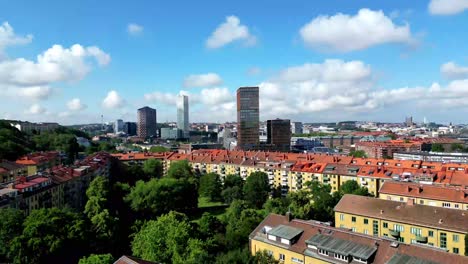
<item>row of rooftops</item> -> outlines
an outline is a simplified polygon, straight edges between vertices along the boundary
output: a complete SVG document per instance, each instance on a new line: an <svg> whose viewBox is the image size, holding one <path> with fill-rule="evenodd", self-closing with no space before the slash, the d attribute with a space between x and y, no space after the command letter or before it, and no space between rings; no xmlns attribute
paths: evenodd
<svg viewBox="0 0 468 264"><path fill-rule="evenodd" d="M344 229L333 228L323 223L317 222L313 220L308 221L295 219L290 220L288 216L284 216L275 214L270 214L265 218L249 236L250 239L268 243L300 254L325 260L327 262L334 262L334 253L353 260L359 260L357 262L380 264L413 263L427 264L434 263L464 263L468 260L465 257L418 245L412 245L400 244L394 241L362 234L354 233Z"/></svg>
<svg viewBox="0 0 468 264"><path fill-rule="evenodd" d="M49 163L53 163L59 159L60 157L60 153L56 151L50 151L46 152L37 152L33 153L23 156L16 160L16 163L19 164L28 166L29 165L39 165Z"/></svg>
<svg viewBox="0 0 468 264"><path fill-rule="evenodd" d="M49 169L36 175L30 176L22 176L18 177L12 182L0 185L0 200L3 198L10 198L17 195L19 193L24 193L32 191L54 184L61 184L74 178L83 176L96 171L107 165L110 157L110 154L102 152L87 157L71 166L56 166Z"/></svg>
<svg viewBox="0 0 468 264"><path fill-rule="evenodd" d="M209 150L196 150L186 154L172 152L160 153L137 153L111 154L123 161L141 161L152 158L172 161L183 160L187 160L192 163L246 166L288 170L298 172L336 174L397 180L408 181L435 182L433 183L456 185L468 185L468 164L446 163L419 161L386 159L366 158L359 158L342 155L293 153L277 152L249 151Z"/></svg>

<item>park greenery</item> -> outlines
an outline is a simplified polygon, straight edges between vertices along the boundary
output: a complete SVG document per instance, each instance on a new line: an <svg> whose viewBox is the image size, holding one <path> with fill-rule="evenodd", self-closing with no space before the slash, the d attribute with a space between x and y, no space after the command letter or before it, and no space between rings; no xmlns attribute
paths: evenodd
<svg viewBox="0 0 468 264"><path fill-rule="evenodd" d="M160 263L279 263L265 252L261 252L252 257L248 248L249 235L262 220L270 213L284 214L288 212L297 218L333 222L333 208L342 196L347 193L369 195L366 188L361 187L354 181L348 181L343 184L338 192L331 193L330 186L315 182L307 182L304 189L281 196L281 192L271 189L267 174L260 172L253 172L244 180L238 175L228 175L222 179L219 175L212 173L200 175L193 170L187 161L174 161L164 176L161 161L149 159L141 165L125 165L118 162L112 165L110 178L98 176L92 181L86 192L87 202L82 210L63 208L45 208L34 210L27 216L17 209L0 209L0 262L15 263L76 263L85 264L110 263L125 254Z"/></svg>

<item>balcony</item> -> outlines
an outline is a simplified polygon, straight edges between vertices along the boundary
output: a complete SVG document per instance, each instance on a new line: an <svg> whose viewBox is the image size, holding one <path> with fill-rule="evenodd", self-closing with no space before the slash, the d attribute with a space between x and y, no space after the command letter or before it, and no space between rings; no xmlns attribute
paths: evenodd
<svg viewBox="0 0 468 264"><path fill-rule="evenodd" d="M419 243L427 243L428 241L428 237L426 236L416 235L416 241Z"/></svg>
<svg viewBox="0 0 468 264"><path fill-rule="evenodd" d="M390 228L389 233L390 235L396 238L400 237L400 231L395 230L391 230Z"/></svg>

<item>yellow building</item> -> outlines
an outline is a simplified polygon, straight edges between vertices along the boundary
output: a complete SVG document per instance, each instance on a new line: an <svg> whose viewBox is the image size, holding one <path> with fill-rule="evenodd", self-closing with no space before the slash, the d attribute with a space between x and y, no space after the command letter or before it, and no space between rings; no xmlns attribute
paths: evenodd
<svg viewBox="0 0 468 264"><path fill-rule="evenodd" d="M406 203L354 195L345 195L335 207L335 226L348 229L355 232L378 237L384 237L408 244L422 244L444 250L454 254L465 255L465 237L468 233L468 214L457 210L441 208L434 208L429 206L414 204L414 200L410 200Z"/></svg>
<svg viewBox="0 0 468 264"><path fill-rule="evenodd" d="M249 236L249 247L253 256L258 252L265 252L273 257L281 263L290 264L354 263L371 264L383 263L388 264L413 263L467 263L467 257L443 252L419 245L407 245L398 243L388 239L359 234L342 229L335 228L319 222L294 219L289 217L270 213Z"/></svg>
<svg viewBox="0 0 468 264"><path fill-rule="evenodd" d="M468 190L458 187L452 187L432 185L427 185L411 183L406 183L391 181L386 181L379 190L379 199L405 202L412 198L416 204L463 210L468 210Z"/></svg>

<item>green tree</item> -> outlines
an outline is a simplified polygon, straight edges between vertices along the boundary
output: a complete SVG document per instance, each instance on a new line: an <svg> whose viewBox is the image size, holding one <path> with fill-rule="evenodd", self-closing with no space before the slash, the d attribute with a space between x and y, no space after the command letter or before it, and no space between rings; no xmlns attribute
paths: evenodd
<svg viewBox="0 0 468 264"><path fill-rule="evenodd" d="M225 203L229 204L233 201L237 199L242 199L243 197L243 189L244 181L239 175L233 174L231 174L226 176L224 180L223 189L221 193L222 198Z"/></svg>
<svg viewBox="0 0 468 264"><path fill-rule="evenodd" d="M239 175L235 174L230 174L225 177L223 186L225 189L230 187L234 187L236 186L241 188L242 189L244 182L244 181Z"/></svg>
<svg viewBox="0 0 468 264"><path fill-rule="evenodd" d="M243 189L244 195L244 199L253 207L258 209L262 208L263 204L265 203L269 196L271 191L268 176L265 172L253 172L248 176Z"/></svg>
<svg viewBox="0 0 468 264"><path fill-rule="evenodd" d="M241 200L233 201L224 216L224 222L227 223L226 230L226 237L227 245L229 249L239 248L247 244L249 235L256 226L263 220L264 216L262 211L253 209L249 209L249 204L246 202Z"/></svg>
<svg viewBox="0 0 468 264"><path fill-rule="evenodd" d="M456 152L465 152L465 149L463 145L459 143L452 143L451 146L451 151Z"/></svg>
<svg viewBox="0 0 468 264"><path fill-rule="evenodd" d="M78 264L112 264L114 263L114 259L112 255L110 254L91 254L90 256L81 258Z"/></svg>
<svg viewBox="0 0 468 264"><path fill-rule="evenodd" d="M263 207L267 213L272 213L284 215L289 210L289 206L290 204L288 199L284 197L282 198L276 198L268 199L263 206Z"/></svg>
<svg viewBox="0 0 468 264"><path fill-rule="evenodd" d="M8 123L4 121L0 121L0 160L2 159L15 160L21 156L27 153L31 149L33 148L33 143L28 140L27 136L16 128L12 126Z"/></svg>
<svg viewBox="0 0 468 264"><path fill-rule="evenodd" d="M190 263L194 260L199 260L207 255L203 251L203 243L193 238L194 231L187 217L183 214L175 212L171 212L161 216L156 220L151 220L147 222L135 236L131 244L133 255L149 261L155 261L163 263L185 263L185 259L190 259ZM203 261L198 263L204 263Z"/></svg>
<svg viewBox="0 0 468 264"><path fill-rule="evenodd" d="M22 224L24 219L24 215L21 210L15 209L0 209L0 262L8 262L11 260L8 256L10 255L11 251L11 244L13 240L16 236L22 232Z"/></svg>
<svg viewBox="0 0 468 264"><path fill-rule="evenodd" d="M68 209L48 208L46 209L33 210L23 223L23 231L13 240L11 248L12 259L14 263L69 263L78 260L78 256L81 255L87 245L84 243L86 236L84 221L79 214L72 212Z"/></svg>
<svg viewBox="0 0 468 264"><path fill-rule="evenodd" d="M112 215L108 208L109 208L108 199L109 182L106 178L101 176L97 176L90 184L86 192L86 195L88 199L85 208L84 212L87 216L92 224L92 228L94 232L98 238L107 240L113 236L116 223L118 219Z"/></svg>
<svg viewBox="0 0 468 264"><path fill-rule="evenodd" d="M167 213L172 210L184 212L198 208L198 194L196 185L184 179L179 180L172 178L163 178L161 179L152 179L148 182L138 181L125 198L125 200L129 203L131 208L145 216L155 216Z"/></svg>
<svg viewBox="0 0 468 264"><path fill-rule="evenodd" d="M360 158L367 158L367 153L366 155L365 151L361 150L353 150L355 151L351 151L349 154L349 156Z"/></svg>
<svg viewBox="0 0 468 264"><path fill-rule="evenodd" d="M352 194L364 196L370 196L370 193L369 193L367 188L359 186L358 182L353 180L348 180L340 186L340 190L341 196L345 194Z"/></svg>
<svg viewBox="0 0 468 264"><path fill-rule="evenodd" d="M163 165L161 161L162 160L154 159L149 159L145 161L143 165L143 171L147 177L147 179L156 178L161 178L163 175Z"/></svg>
<svg viewBox="0 0 468 264"><path fill-rule="evenodd" d="M206 197L210 199L210 201L220 201L221 199L222 185L219 175L214 173L207 173L209 174L202 175L200 179L199 194L204 197Z"/></svg>
<svg viewBox="0 0 468 264"><path fill-rule="evenodd" d="M331 191L331 185L324 185L318 182L314 181L312 182L308 182L307 185L309 189L311 194L313 214L312 219L323 221L329 221L333 222L334 217L334 213L333 209L338 201L332 196Z"/></svg>
<svg viewBox="0 0 468 264"><path fill-rule="evenodd" d="M225 225L216 217L207 212L206 211L198 221L198 232L200 233L200 237L203 239L207 240L214 237L217 234L224 234L225 232Z"/></svg>
<svg viewBox="0 0 468 264"><path fill-rule="evenodd" d="M194 174L192 168L188 162L187 160L182 160L180 161L175 161L171 162L170 167L167 173L167 177L177 179L192 179L194 178Z"/></svg>
<svg viewBox="0 0 468 264"><path fill-rule="evenodd" d="M155 153L168 152L169 150L168 148L161 146L152 146L149 150L150 152Z"/></svg>
<svg viewBox="0 0 468 264"><path fill-rule="evenodd" d="M434 143L433 145L432 143L431 150L433 152L443 152L445 151L443 145L439 143Z"/></svg>
<svg viewBox="0 0 468 264"><path fill-rule="evenodd" d="M130 185L134 185L138 180L147 180L147 178L145 172L144 172L142 167L136 164L132 164L134 165L129 165L125 167L125 174L123 178L121 180L130 184Z"/></svg>
<svg viewBox="0 0 468 264"><path fill-rule="evenodd" d="M244 247L231 250L225 253L223 253L217 256L216 260L216 264L254 264L253 258L250 253L248 247L244 246Z"/></svg>
<svg viewBox="0 0 468 264"><path fill-rule="evenodd" d="M277 260L265 250L262 251L257 251L253 257L253 261L254 263L263 264L277 264L280 262Z"/></svg>

